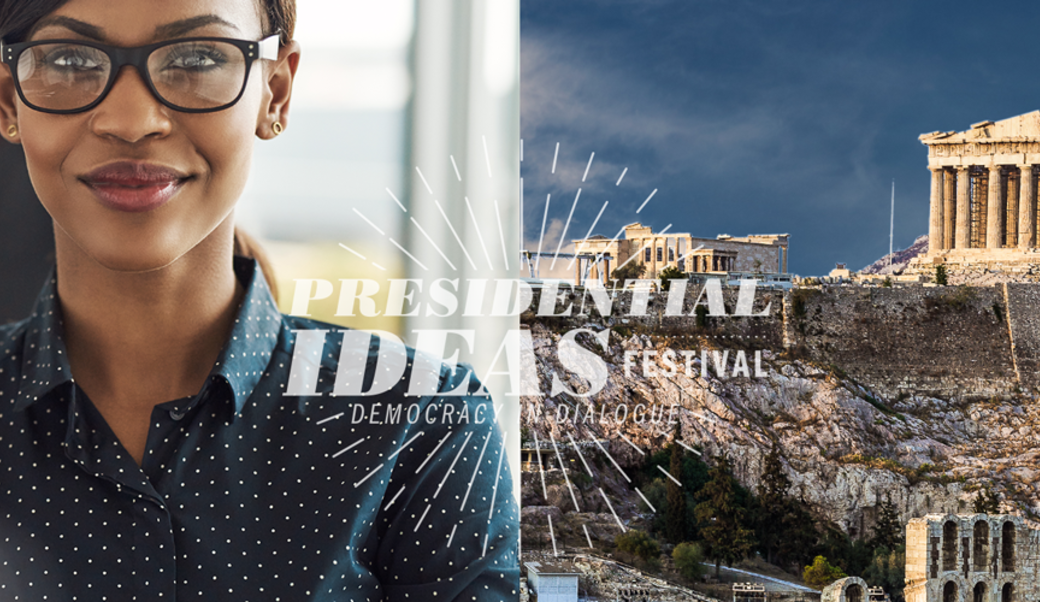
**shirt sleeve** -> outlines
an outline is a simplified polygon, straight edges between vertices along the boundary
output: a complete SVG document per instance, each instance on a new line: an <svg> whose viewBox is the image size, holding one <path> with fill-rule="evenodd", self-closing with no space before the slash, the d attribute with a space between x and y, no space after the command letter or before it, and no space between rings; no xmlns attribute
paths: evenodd
<svg viewBox="0 0 1040 602"><path fill-rule="evenodd" d="M439 392L455 391L466 378L470 380L466 395L437 395L422 399L421 418L409 428L408 439L418 436L413 444L402 450L389 482L377 525L382 527L376 566L388 601L422 600L497 601L517 600L519 596L518 538L519 516L506 451L506 440L496 420L495 405L481 384L473 377L468 366L460 365L456 371L442 370Z"/></svg>

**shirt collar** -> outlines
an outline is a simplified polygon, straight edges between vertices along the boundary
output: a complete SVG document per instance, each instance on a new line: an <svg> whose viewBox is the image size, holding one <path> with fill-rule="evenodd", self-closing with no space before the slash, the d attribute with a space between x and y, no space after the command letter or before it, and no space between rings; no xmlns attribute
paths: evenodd
<svg viewBox="0 0 1040 602"><path fill-rule="evenodd" d="M222 381L230 388L236 415L240 414L253 390L263 376L279 337L282 317L256 261L250 258L234 257L235 276L245 289L245 294L237 313L230 337L218 357L208 381ZM22 374L15 406L15 410L22 410L60 385L73 380L67 360L60 303L57 294L56 276L53 272L38 297L33 311L26 325L26 333L22 351Z"/></svg>

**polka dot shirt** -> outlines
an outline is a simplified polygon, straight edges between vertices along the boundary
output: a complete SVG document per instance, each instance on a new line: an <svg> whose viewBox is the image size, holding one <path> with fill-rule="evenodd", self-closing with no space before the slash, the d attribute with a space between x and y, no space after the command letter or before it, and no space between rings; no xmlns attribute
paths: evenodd
<svg viewBox="0 0 1040 602"><path fill-rule="evenodd" d="M123 601L201 600L272 601L360 601L513 600L518 599L518 512L492 401L463 365L453 371L408 348L381 347L378 338L358 348L355 337L329 325L279 314L254 261L236 258L235 271L247 291L229 340L201 391L193 397L169 401L154 407L143 463L135 463L73 378L66 358L55 280L46 285L29 319L0 329L0 600ZM427 396L408 394L412 375L433 365L436 390ZM362 379L361 391L385 391L365 396L345 394L357 388L351 380ZM309 341L310 355L293 348L301 336ZM388 383L396 364L403 364L403 376Z"/></svg>

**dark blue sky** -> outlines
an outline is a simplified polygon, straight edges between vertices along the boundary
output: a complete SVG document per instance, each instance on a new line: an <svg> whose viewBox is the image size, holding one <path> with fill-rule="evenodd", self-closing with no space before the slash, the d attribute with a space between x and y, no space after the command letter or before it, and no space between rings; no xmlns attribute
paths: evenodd
<svg viewBox="0 0 1040 602"><path fill-rule="evenodd" d="M524 140L525 238L537 242L547 193L553 193L549 216L559 222L547 239L565 223L579 185L583 189L566 239L582 237L606 200L610 202L595 231L609 237L632 220L708 238L719 234L790 233L790 270L805 275L826 273L840 260L858 269L887 253L891 181L896 180L895 248L905 247L927 230L929 179L926 151L917 136L936 130L965 130L978 121L1002 119L1040 109L1040 6L1025 1L987 5L976 2L894 1L851 2L786 0L521 0L521 130ZM581 180L590 152L597 153L586 183ZM635 210L655 187L659 191L639 215ZM561 143L556 174L550 174L556 142ZM614 184L626 166L628 170L620 186Z"/></svg>

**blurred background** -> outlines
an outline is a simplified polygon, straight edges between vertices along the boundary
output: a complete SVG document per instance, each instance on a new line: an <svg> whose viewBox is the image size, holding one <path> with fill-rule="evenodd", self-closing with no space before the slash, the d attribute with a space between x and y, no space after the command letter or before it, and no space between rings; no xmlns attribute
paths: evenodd
<svg viewBox="0 0 1040 602"><path fill-rule="evenodd" d="M424 295L435 278L458 279L464 295L466 280L515 278L519 259L519 0L300 0L296 36L304 52L295 86L289 127L277 140L257 143L251 179L237 210L238 224L260 240L276 268L281 310L289 314L297 279L325 279L336 285L333 296L311 303L308 312L315 319L366 330L387 330L413 345L415 329L468 329L477 333L472 348L456 336L448 345L483 378L509 330L518 328L518 318L488 317L491 292L480 316L385 317L387 279L420 278ZM27 178L21 147L1 144L0 157L0 323L26 317L54 258L50 219L40 207ZM340 279L368 278L380 282L376 317L336 316ZM495 400L505 404L499 418L507 436L514 477L519 478L519 408L517 397L506 397L508 379L501 376L484 379ZM501 361L495 371L507 369Z"/></svg>

